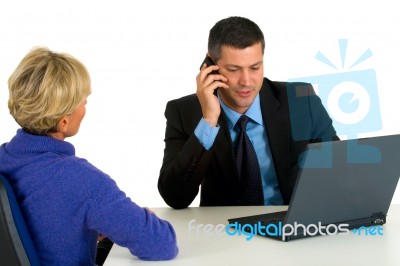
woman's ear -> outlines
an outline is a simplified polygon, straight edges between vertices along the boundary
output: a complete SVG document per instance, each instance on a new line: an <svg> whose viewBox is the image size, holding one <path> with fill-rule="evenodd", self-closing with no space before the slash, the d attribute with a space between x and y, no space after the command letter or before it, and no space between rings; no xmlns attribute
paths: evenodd
<svg viewBox="0 0 400 266"><path fill-rule="evenodd" d="M69 121L69 117L68 115L61 118L57 125L57 132L51 133L48 135L56 139L63 140L66 138L68 130Z"/></svg>
<svg viewBox="0 0 400 266"><path fill-rule="evenodd" d="M63 135L67 135L66 134L68 130L69 120L69 116L67 115L63 117L62 117L58 123L57 127L57 131L63 134Z"/></svg>

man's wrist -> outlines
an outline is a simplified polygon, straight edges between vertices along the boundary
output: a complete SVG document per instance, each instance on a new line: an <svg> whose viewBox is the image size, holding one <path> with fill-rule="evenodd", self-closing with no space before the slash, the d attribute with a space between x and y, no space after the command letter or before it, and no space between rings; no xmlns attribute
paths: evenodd
<svg viewBox="0 0 400 266"><path fill-rule="evenodd" d="M209 124L211 128L214 128L218 126L218 117L214 118L206 117L208 118L204 117L202 118Z"/></svg>
<svg viewBox="0 0 400 266"><path fill-rule="evenodd" d="M217 124L213 127L203 118L202 118L196 128L194 132L195 135L199 141L206 150L209 150L212 146L219 131L219 125Z"/></svg>

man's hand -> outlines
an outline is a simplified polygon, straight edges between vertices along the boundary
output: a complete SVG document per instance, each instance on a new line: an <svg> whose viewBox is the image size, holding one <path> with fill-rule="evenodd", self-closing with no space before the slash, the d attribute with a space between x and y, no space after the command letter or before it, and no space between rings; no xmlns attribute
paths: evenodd
<svg viewBox="0 0 400 266"><path fill-rule="evenodd" d="M212 71L220 69L217 65L213 65L208 67L204 64L201 69L200 73L196 76L197 88L196 93L200 103L202 110L203 118L213 127L217 126L218 119L221 111L220 108L220 104L217 97L214 94L214 90L218 88L226 89L230 87L225 83L227 80L225 77L219 74L210 74Z"/></svg>

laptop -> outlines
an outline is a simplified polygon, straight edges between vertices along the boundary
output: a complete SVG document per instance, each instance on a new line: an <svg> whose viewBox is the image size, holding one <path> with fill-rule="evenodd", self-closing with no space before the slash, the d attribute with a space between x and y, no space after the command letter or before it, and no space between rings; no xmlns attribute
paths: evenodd
<svg viewBox="0 0 400 266"><path fill-rule="evenodd" d="M300 160L300 170L287 211L255 215L228 219L230 228L239 228L246 232L285 241L320 235L329 235L362 232L357 230L370 229L375 226L372 232L377 233L383 228L379 227L386 223L386 216L400 176L400 135L389 135L376 137L308 144L308 145Z"/></svg>

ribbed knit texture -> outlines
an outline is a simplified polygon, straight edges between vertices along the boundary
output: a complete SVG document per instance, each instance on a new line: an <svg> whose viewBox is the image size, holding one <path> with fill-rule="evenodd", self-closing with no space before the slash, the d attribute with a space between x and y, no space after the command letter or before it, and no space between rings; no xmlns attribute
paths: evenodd
<svg viewBox="0 0 400 266"><path fill-rule="evenodd" d="M107 175L92 165L87 160L75 157L75 150L72 144L49 137L29 134L22 130L18 130L16 136L8 143L3 144L0 148L0 173L8 179L15 192L30 232L39 257L43 265L94 265L98 233L103 234L119 245L127 247L133 255L145 260L161 260L174 258L178 252L175 233L171 225L166 221L160 219L155 215L133 203L129 197L117 187L116 183ZM128 173L126 178L135 178Z"/></svg>

